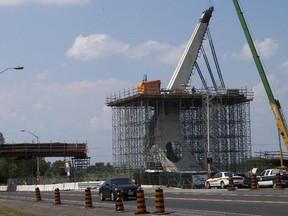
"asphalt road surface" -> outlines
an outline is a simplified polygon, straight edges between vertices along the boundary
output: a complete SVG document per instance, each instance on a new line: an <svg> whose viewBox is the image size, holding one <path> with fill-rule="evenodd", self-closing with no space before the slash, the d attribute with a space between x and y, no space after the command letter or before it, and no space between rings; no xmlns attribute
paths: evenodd
<svg viewBox="0 0 288 216"><path fill-rule="evenodd" d="M287 215L288 209L288 189L274 189L262 188L257 190L243 189L237 189L229 192L227 189L187 189L167 188L163 188L165 212L172 215L231 215L236 216L241 215L248 216L272 216L276 215L281 216ZM81 207L85 205L85 191L60 191L61 201L63 205L73 205ZM3 199L17 199L35 201L35 192L0 192L0 197ZM155 188L143 188L145 197L145 203L147 211L151 212L155 212ZM92 200L94 209L98 206L105 206L108 208L115 209L115 203L109 200L101 201L97 190L91 190ZM123 202L125 210L128 212L136 213L137 205L136 199L131 199ZM50 203L54 203L54 191L46 192L42 190L41 195L42 199Z"/></svg>

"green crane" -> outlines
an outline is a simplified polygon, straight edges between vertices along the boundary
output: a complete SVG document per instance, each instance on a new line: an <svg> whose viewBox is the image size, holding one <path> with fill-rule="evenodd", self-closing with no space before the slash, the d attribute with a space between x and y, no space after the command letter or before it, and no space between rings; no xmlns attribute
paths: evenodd
<svg viewBox="0 0 288 216"><path fill-rule="evenodd" d="M247 25L242 11L237 0L233 0L234 5L240 22L246 38L248 44L258 71L262 82L266 92L270 105L275 117L279 133L280 133L284 141L286 147L288 150L288 142L287 125L285 121L284 115L281 109L280 102L276 99L274 97L263 67L253 41ZM283 162L283 155L282 150L280 144L280 159L281 167L284 167Z"/></svg>

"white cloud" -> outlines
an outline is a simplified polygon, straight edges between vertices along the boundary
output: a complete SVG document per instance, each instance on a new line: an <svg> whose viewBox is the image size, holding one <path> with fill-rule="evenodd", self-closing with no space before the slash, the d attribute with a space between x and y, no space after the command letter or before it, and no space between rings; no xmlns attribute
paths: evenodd
<svg viewBox="0 0 288 216"><path fill-rule="evenodd" d="M280 65L280 68L282 68L286 74L287 72L288 74L288 60L286 61Z"/></svg>
<svg viewBox="0 0 288 216"><path fill-rule="evenodd" d="M94 35L85 36L87 37L81 35L76 38L72 47L66 52L69 57L73 57L80 60L87 60L98 59L118 54L123 54L129 50L129 45L126 44L122 42L115 40L114 40L107 35L103 34L92 34Z"/></svg>
<svg viewBox="0 0 288 216"><path fill-rule="evenodd" d="M102 108L102 112L100 116L95 116L92 118L91 119L89 123L91 128L91 129L96 130L108 130L112 128L111 117L111 108L106 106L103 106Z"/></svg>
<svg viewBox="0 0 288 216"><path fill-rule="evenodd" d="M256 47L258 47L260 53L259 53L262 58L267 59L271 58L278 49L279 45L278 45L277 41L274 40L270 38L267 38L263 41L256 41Z"/></svg>
<svg viewBox="0 0 288 216"><path fill-rule="evenodd" d="M38 80L45 80L47 78L48 72L46 69L45 71L37 74L36 77Z"/></svg>
<svg viewBox="0 0 288 216"><path fill-rule="evenodd" d="M185 49L187 45L187 43L185 43L178 47L171 47L164 52L162 54L158 55L157 60L162 63L176 65L180 59L181 56Z"/></svg>
<svg viewBox="0 0 288 216"><path fill-rule="evenodd" d="M34 4L51 5L82 5L86 4L91 0L0 0L0 6L17 6L27 4Z"/></svg>
<svg viewBox="0 0 288 216"><path fill-rule="evenodd" d="M255 46L260 57L260 58L267 59L271 58L278 49L279 45L278 45L277 41L274 40L270 38L267 38L262 41L257 41L259 40L254 41ZM232 54L232 58L234 58L244 60L248 60L252 59L252 55L249 47L247 43L241 48L243 49L239 52L241 53L236 53Z"/></svg>
<svg viewBox="0 0 288 216"><path fill-rule="evenodd" d="M235 55L235 57L237 57L243 60L250 60L252 57L252 55L249 47L248 44L245 44L242 48L242 49L240 53Z"/></svg>
<svg viewBox="0 0 288 216"><path fill-rule="evenodd" d="M142 58L149 56L154 53L161 53L166 51L170 49L170 45L166 43L161 43L156 41L150 40L145 42L144 42L135 46L131 47L128 53L127 52L128 57L133 58L141 59Z"/></svg>
<svg viewBox="0 0 288 216"><path fill-rule="evenodd" d="M83 36L81 35L76 38L71 48L66 52L67 56L72 57L79 60L98 60L98 59L111 57L117 55L121 55L131 59L141 59L149 57L153 57L158 61L169 64L175 64L179 59L184 49L182 44L180 48L176 48L166 43L161 43L156 41L150 40L133 46L124 42L116 40L105 34L91 34L93 35Z"/></svg>
<svg viewBox="0 0 288 216"><path fill-rule="evenodd" d="M91 130L96 131L111 129L111 108L105 105L107 95L118 91L120 87L123 89L130 85L127 81L123 81L114 79L105 79L107 80L82 81L64 84L60 83L50 83L48 84L40 82L34 83L24 83L20 85L11 86L11 88L2 91L0 95L0 102L2 105L0 108L0 120L5 124L4 122L9 122L9 124L23 125L34 124L35 128L40 127L44 130L50 130L52 127L54 131L65 131L64 126L66 127L71 126L71 128L80 127L85 131Z"/></svg>
<svg viewBox="0 0 288 216"><path fill-rule="evenodd" d="M107 58L120 55L130 59L134 59L153 58L157 61L166 64L176 65L179 60L188 42L183 43L178 47L173 46L167 43L150 40L134 45L129 44L112 38L108 35L104 34L90 34L92 35L85 36L81 35L75 38L74 42L71 48L66 52L67 56L80 60L98 60L103 58ZM262 41L256 41L254 42L259 51L259 55L264 59L268 59L272 57L278 48L278 43L274 40L270 38L267 38ZM242 49L240 53L235 53L229 56L229 58L235 58L244 60L248 60L252 58L251 52L249 48L248 44L245 44Z"/></svg>
<svg viewBox="0 0 288 216"><path fill-rule="evenodd" d="M262 83L262 81L252 88L254 93L254 100L252 103L253 105L253 103L257 104L257 113L266 113L271 112L270 110L269 103L266 92ZM267 77L269 84L271 88L273 87L272 83L276 83L277 85L278 81L277 78L275 74L269 74Z"/></svg>
<svg viewBox="0 0 288 216"><path fill-rule="evenodd" d="M81 96L85 95L89 96L90 95L102 95L102 97L106 97L106 94L116 91L120 90L118 89L113 89L121 86L127 88L130 84L127 83L129 82L117 80L112 78L109 79L92 81L86 80L75 82L69 83L62 85L51 86L51 89L54 89L55 93L64 97L69 98L73 98L77 96L81 97Z"/></svg>
<svg viewBox="0 0 288 216"><path fill-rule="evenodd" d="M52 110L52 108L41 103L34 103L32 106L33 109L36 110Z"/></svg>
<svg viewBox="0 0 288 216"><path fill-rule="evenodd" d="M13 98L15 98L17 94L17 92L9 91L2 91L0 95L0 104L1 102L2 106L0 106L0 119L9 120L18 118L17 117L17 110L16 112L14 108L13 110L13 106L14 102Z"/></svg>
<svg viewBox="0 0 288 216"><path fill-rule="evenodd" d="M262 82L259 83L255 86L252 88L252 90L254 93L254 101L257 101L257 104L262 103L262 100L263 102L266 96L267 98L265 90L263 86Z"/></svg>

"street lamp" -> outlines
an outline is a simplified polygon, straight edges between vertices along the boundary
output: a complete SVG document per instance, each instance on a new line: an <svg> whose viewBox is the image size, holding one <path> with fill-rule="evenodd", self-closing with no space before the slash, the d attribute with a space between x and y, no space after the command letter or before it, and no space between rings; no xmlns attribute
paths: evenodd
<svg viewBox="0 0 288 216"><path fill-rule="evenodd" d="M18 66L16 67L10 67L5 69L0 72L0 74L1 74L8 70L12 69L17 70L21 70L25 68L22 66Z"/></svg>
<svg viewBox="0 0 288 216"><path fill-rule="evenodd" d="M39 163L39 157L36 157L37 163L36 179L36 183L39 184L40 180L40 176ZM39 143L39 137L33 133L27 130L21 130L21 132L26 132L30 134L36 138L37 142L38 145Z"/></svg>

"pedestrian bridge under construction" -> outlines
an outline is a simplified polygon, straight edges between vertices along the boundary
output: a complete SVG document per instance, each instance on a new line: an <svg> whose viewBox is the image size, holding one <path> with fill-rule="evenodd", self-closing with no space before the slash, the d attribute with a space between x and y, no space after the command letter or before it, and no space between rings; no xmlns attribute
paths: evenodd
<svg viewBox="0 0 288 216"><path fill-rule="evenodd" d="M161 79L148 81L145 75L142 82L137 84L137 88L133 88L127 91L117 93L107 96L106 104L112 108L112 136L113 164L120 173L131 173L147 171L162 172L196 172L207 171L208 173L220 170L242 171L251 155L250 103L253 99L253 93L246 89L232 88L227 88L222 75L208 26L214 7L210 8L204 11L198 23L166 88L161 87ZM213 57L214 64L209 64L209 57ZM208 72L209 77L204 76L204 71ZM199 74L198 80L192 74ZM211 54L207 56L209 49L211 50ZM216 68L217 74L213 72Z"/></svg>
<svg viewBox="0 0 288 216"><path fill-rule="evenodd" d="M198 90L195 92L190 91L183 93L168 94L160 91L158 94L141 94L136 90L125 91L125 94L111 96L107 98L107 105L112 107L113 145L113 161L116 168L121 172L128 173L137 170L159 170L171 172L196 171L201 171L206 169L209 156L213 158L213 165L212 170L237 170L245 164L251 155L250 124L250 102L253 98L253 94L245 89L239 89L227 90L221 93L214 93ZM210 152L211 155L206 154Z"/></svg>

